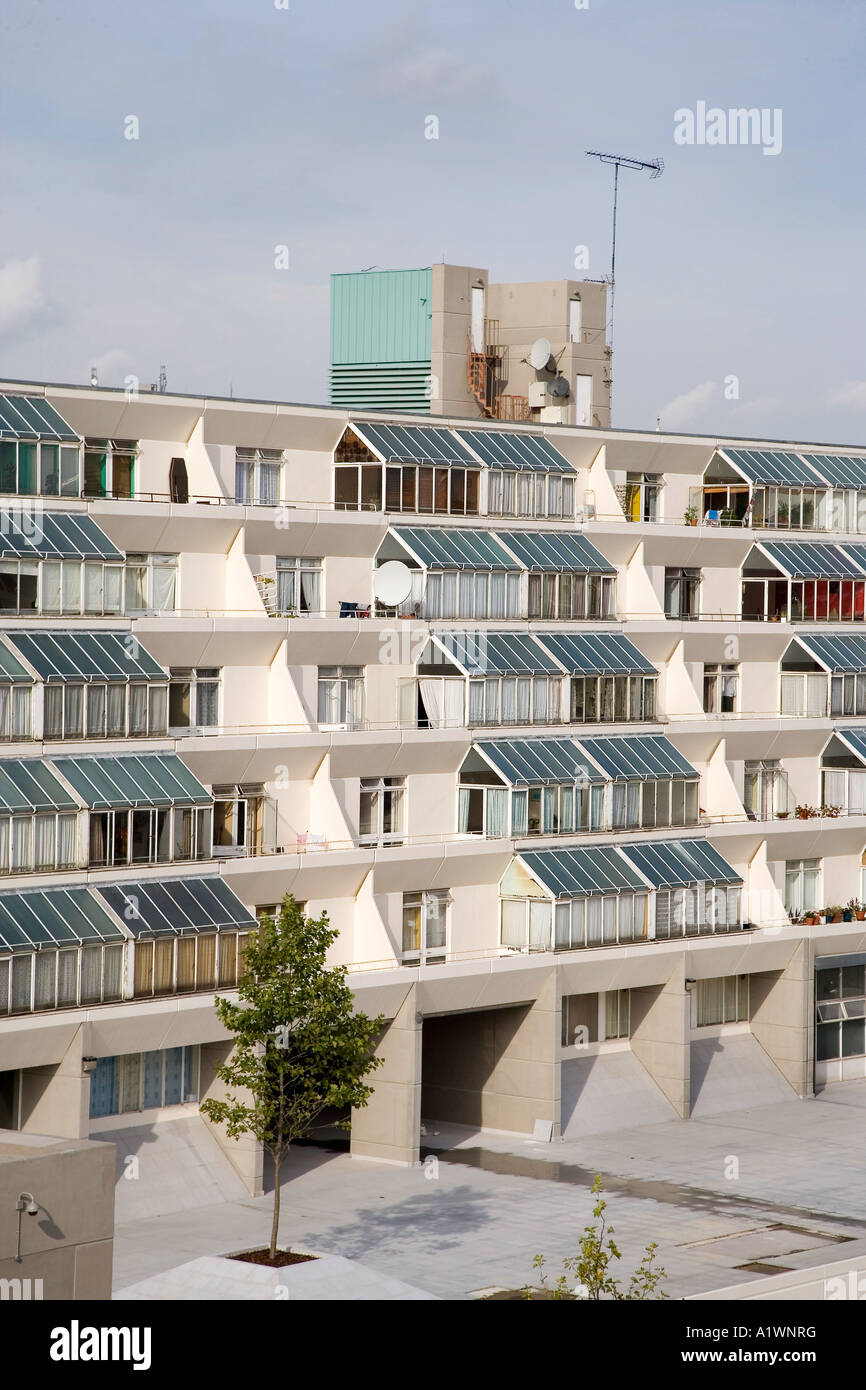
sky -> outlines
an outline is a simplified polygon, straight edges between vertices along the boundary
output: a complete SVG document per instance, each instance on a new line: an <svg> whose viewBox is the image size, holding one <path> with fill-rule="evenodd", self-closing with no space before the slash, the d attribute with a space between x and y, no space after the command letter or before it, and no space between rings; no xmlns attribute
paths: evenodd
<svg viewBox="0 0 866 1390"><path fill-rule="evenodd" d="M169 390L315 403L327 402L329 276L331 272L450 263L487 267L492 282L604 276L609 271L612 172L584 154L593 148L665 162L662 178L622 172L618 217L613 425L866 445L866 289L863 276L866 6L861 0L447 0L213 0L183 5L162 0L4 0L0 16L0 376L84 384L95 366L103 386L154 381L165 363ZM763 143L678 143L700 102L708 111L755 107L775 123ZM577 246L588 247L589 267L574 270Z"/></svg>

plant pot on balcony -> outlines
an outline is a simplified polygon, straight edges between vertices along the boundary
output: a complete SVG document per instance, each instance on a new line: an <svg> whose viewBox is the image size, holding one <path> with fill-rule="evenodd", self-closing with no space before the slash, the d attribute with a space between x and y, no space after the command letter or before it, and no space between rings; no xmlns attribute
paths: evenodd
<svg viewBox="0 0 866 1390"><path fill-rule="evenodd" d="M845 922L850 922L854 920L854 916L853 913L845 911L843 914L842 920Z"/></svg>
<svg viewBox="0 0 866 1390"><path fill-rule="evenodd" d="M862 910L858 910L855 914L856 920L861 921L866 920L866 911Z"/></svg>
<svg viewBox="0 0 866 1390"><path fill-rule="evenodd" d="M843 921L843 914L834 914L829 920L834 924L839 923Z"/></svg>
<svg viewBox="0 0 866 1390"><path fill-rule="evenodd" d="M818 914L811 913L813 914L807 914L804 918L805 923L812 926L820 924L821 919Z"/></svg>

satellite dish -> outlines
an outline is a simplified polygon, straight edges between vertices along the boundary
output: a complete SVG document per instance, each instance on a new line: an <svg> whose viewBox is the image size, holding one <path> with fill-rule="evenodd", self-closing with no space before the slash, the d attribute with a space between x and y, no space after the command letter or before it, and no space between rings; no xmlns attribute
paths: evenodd
<svg viewBox="0 0 866 1390"><path fill-rule="evenodd" d="M540 338L535 341L529 353L529 362L538 371L546 369L551 357L551 346L549 341L545 338Z"/></svg>
<svg viewBox="0 0 866 1390"><path fill-rule="evenodd" d="M411 590L412 580L412 572L406 564L396 560L387 562L373 571L373 590L375 598L386 607L394 607L407 598Z"/></svg>
<svg viewBox="0 0 866 1390"><path fill-rule="evenodd" d="M555 398L562 399L567 398L570 393L569 385L564 376L558 374L552 381L548 382L546 390L548 395Z"/></svg>

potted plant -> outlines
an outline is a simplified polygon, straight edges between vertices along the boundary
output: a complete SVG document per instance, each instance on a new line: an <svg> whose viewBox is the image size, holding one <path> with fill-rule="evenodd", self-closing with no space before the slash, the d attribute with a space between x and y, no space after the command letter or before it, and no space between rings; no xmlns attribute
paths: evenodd
<svg viewBox="0 0 866 1390"><path fill-rule="evenodd" d="M813 817L817 814L816 809L807 804L795 805L795 815L797 819L805 820Z"/></svg>
<svg viewBox="0 0 866 1390"><path fill-rule="evenodd" d="M846 909L851 915L847 920L856 920L861 921L866 919L866 909L863 904L858 898L854 897L847 902Z"/></svg>
<svg viewBox="0 0 866 1390"><path fill-rule="evenodd" d="M825 915L828 922L837 923L843 921L843 909L841 905L833 905L825 908Z"/></svg>
<svg viewBox="0 0 866 1390"><path fill-rule="evenodd" d="M821 806L820 813L822 817L833 818L838 818L842 813L842 806L824 804Z"/></svg>
<svg viewBox="0 0 866 1390"><path fill-rule="evenodd" d="M788 811L780 811L776 813L776 818L784 820L788 818L791 812Z"/></svg>
<svg viewBox="0 0 866 1390"><path fill-rule="evenodd" d="M684 524L692 526L697 526L699 517L698 509L694 506L689 506L685 509L684 516Z"/></svg>
<svg viewBox="0 0 866 1390"><path fill-rule="evenodd" d="M803 920L807 924L812 926L820 924L821 918L818 912L810 909L805 915Z"/></svg>

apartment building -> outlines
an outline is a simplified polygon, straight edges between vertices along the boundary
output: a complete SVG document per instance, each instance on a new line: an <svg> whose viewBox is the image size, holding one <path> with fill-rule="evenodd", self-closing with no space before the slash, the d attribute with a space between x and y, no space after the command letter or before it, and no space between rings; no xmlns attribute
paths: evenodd
<svg viewBox="0 0 866 1390"><path fill-rule="evenodd" d="M577 280L492 284L485 269L442 263L421 269L353 272L331 276L330 401L337 406L458 416L605 427L610 425L610 351L607 345L607 285L605 281Z"/></svg>
<svg viewBox="0 0 866 1390"><path fill-rule="evenodd" d="M6 381L0 389L0 1128L78 1139L195 1114L231 1044L214 1016L214 993L232 994L248 936L288 891L340 929L332 960L346 965L359 1008L388 1019L372 1102L352 1117L352 1152L407 1163L418 1160L422 1119L553 1137L797 1096L866 1072L866 888L866 450L368 411ZM261 1153L215 1135L252 1192L261 1185Z"/></svg>

